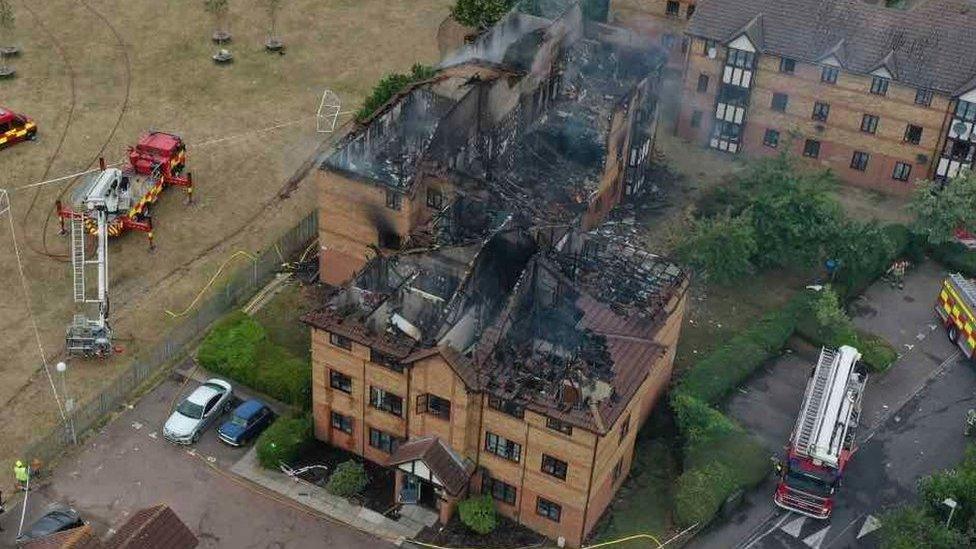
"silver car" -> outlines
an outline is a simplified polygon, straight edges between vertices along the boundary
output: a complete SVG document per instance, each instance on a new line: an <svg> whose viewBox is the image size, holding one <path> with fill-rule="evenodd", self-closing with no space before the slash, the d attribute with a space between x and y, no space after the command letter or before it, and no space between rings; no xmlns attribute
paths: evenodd
<svg viewBox="0 0 976 549"><path fill-rule="evenodd" d="M231 385L224 380L213 378L197 388L187 397L183 399L164 424L163 434L166 439L181 444L188 444L195 443L206 428L225 412L230 410L233 403Z"/></svg>

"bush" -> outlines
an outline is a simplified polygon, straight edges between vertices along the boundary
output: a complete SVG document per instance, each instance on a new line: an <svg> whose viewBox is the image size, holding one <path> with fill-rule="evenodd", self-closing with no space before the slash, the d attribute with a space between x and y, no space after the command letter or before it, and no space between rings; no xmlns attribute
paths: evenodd
<svg viewBox="0 0 976 549"><path fill-rule="evenodd" d="M938 245L934 245L929 248L929 253L931 257L943 265L947 270L958 272L970 278L976 278L976 252L969 250L964 246L956 242L951 242Z"/></svg>
<svg viewBox="0 0 976 549"><path fill-rule="evenodd" d="M219 322L205 338L197 354L198 361L205 368L282 401L304 408L308 406L310 390L310 362L293 356L282 347L271 342L262 326L256 320L237 310Z"/></svg>
<svg viewBox="0 0 976 549"><path fill-rule="evenodd" d="M680 475L675 484L675 519L680 527L687 527L696 524L703 526L709 522L719 510L724 502L737 488L733 473L725 464L714 462L705 467L689 469Z"/></svg>
<svg viewBox="0 0 976 549"><path fill-rule="evenodd" d="M733 217L727 213L711 218L705 218L695 221L677 248L677 257L697 269L703 271L709 279L721 284L733 281L754 271L751 259L759 249L751 216L746 214Z"/></svg>
<svg viewBox="0 0 976 549"><path fill-rule="evenodd" d="M329 492L340 497L350 497L363 491L368 483L368 478L364 466L360 463L354 460L349 460L338 465L330 477L326 487Z"/></svg>
<svg viewBox="0 0 976 549"><path fill-rule="evenodd" d="M922 547L930 549L951 549L968 546L966 536L954 529L947 529L942 521L927 515L921 508L913 506L900 508L887 513L881 518L882 526L880 531L881 539L881 546L888 549L914 549Z"/></svg>
<svg viewBox="0 0 976 549"><path fill-rule="evenodd" d="M837 295L828 287L819 292L811 292L814 296L809 302L809 311L801 315L797 325L797 333L812 344L833 348L848 345L858 349L862 356L861 361L870 371L879 372L886 370L897 360L897 351L885 340L879 336L856 328L841 308Z"/></svg>
<svg viewBox="0 0 976 549"><path fill-rule="evenodd" d="M699 399L676 391L671 395L671 405L674 412L678 426L689 445L699 443L738 431L737 426L723 414L709 406Z"/></svg>
<svg viewBox="0 0 976 549"><path fill-rule="evenodd" d="M311 422L307 417L293 418L280 417L259 436L256 444L258 461L264 468L277 469L280 463L288 464L293 462L297 457L302 446L312 438Z"/></svg>
<svg viewBox="0 0 976 549"><path fill-rule="evenodd" d="M875 372L882 372L888 369L898 358L898 353L886 340L874 334L860 330L857 330L857 343L856 347L862 354L861 362L865 364L870 371Z"/></svg>
<svg viewBox="0 0 976 549"><path fill-rule="evenodd" d="M436 68L420 64L413 64L410 74L392 73L384 76L374 87L370 95L365 98L362 108L358 111L356 116L359 121L363 121L369 118L374 112L385 104L396 94L404 89L412 83L432 78L436 73Z"/></svg>
<svg viewBox="0 0 976 549"><path fill-rule="evenodd" d="M492 498L488 493L461 501L458 507L459 511L460 519L468 528L477 533L483 535L490 533L495 529L497 523L496 514Z"/></svg>

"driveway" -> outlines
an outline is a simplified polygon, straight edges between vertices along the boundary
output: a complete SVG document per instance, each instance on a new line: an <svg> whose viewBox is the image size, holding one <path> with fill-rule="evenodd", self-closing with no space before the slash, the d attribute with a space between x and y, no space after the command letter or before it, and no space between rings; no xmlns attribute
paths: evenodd
<svg viewBox="0 0 976 549"><path fill-rule="evenodd" d="M161 426L175 397L181 394L180 382L166 380L140 399L134 407L125 411L75 453L63 459L46 484L30 496L26 525L38 517L49 502L62 502L71 504L104 536L122 523L136 510L162 502L168 504L200 539L200 547L269 548L313 548L330 547L368 548L388 546L385 542L319 516L303 507L228 473L230 466L244 455L246 448L232 448L220 442L213 427L191 449L174 445L162 439ZM8 513L0 516L5 531L0 536L0 546L12 545L22 507L18 504L8 505ZM196 385L191 381L182 391L187 395Z"/></svg>
<svg viewBox="0 0 976 549"><path fill-rule="evenodd" d="M968 361L963 360L935 321L932 307L945 273L931 261L918 267L907 276L904 291L879 283L871 287L851 308L855 323L887 338L900 351L900 358L888 372L871 376L866 390L858 439L859 449L845 475L844 484L838 492L834 514L828 522L809 519L779 509L772 503L773 477L746 496L746 504L722 522L703 532L690 544L695 547L785 547L810 548L874 546L877 542L876 517L888 506L913 500L915 479L962 461L966 441L962 435L966 410L976 406L976 375ZM781 455L795 422L805 385L819 350L798 345L798 351L787 353L750 380L727 404L728 413L758 436L770 453Z"/></svg>

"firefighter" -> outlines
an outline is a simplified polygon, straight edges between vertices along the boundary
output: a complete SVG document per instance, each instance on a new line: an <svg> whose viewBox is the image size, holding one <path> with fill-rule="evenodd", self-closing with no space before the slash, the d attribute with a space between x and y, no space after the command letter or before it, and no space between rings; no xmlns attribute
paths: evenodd
<svg viewBox="0 0 976 549"><path fill-rule="evenodd" d="M26 490L29 478L29 471L28 469L21 460L17 460L14 467L14 472L15 478L20 489Z"/></svg>
<svg viewBox="0 0 976 549"><path fill-rule="evenodd" d="M891 287L894 288L903 289L904 285L904 278L908 265L908 260L897 260L889 268L888 273L891 277Z"/></svg>

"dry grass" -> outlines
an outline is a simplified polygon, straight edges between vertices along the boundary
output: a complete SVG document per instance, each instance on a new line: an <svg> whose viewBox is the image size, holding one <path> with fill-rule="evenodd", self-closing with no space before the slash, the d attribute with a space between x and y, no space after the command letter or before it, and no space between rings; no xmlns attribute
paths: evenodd
<svg viewBox="0 0 976 549"><path fill-rule="evenodd" d="M288 47L286 56L269 55L262 48L267 26L264 12L253 3L231 1L234 65L215 67L208 56L216 49L208 40L213 25L196 0L49 0L45 2L15 2L18 42L25 54L14 62L19 78L0 84L0 96L6 106L34 117L40 126L40 141L0 151L0 188L14 189L44 179L77 172L94 165L100 152L109 159L120 159L125 147L149 127L180 133L188 143L189 161L197 186L194 206L186 207L178 191L164 196L155 210L157 251L149 255L143 234L129 234L110 245L114 327L128 352L108 362L78 362L72 365L72 392L83 399L111 381L136 350L152 345L172 323L163 310L183 308L225 258L236 250L258 250L301 219L314 205L315 191L305 183L285 201L275 197L286 181L321 144L312 116L323 88L330 87L342 97L345 110L353 110L382 73L437 59L435 31L447 13L452 0L385 1L381 0L289 0L280 11L279 30ZM0 464L56 420L53 401L30 330L24 296L19 287L6 219L0 219L0 356ZM13 212L31 286L30 297L49 359L63 346L63 330L72 313L68 265L34 252L43 249L63 255L67 244L56 235L57 221L50 215L61 185L12 192ZM257 134L247 132L298 119L293 126ZM122 46L106 23L86 6L104 15L121 36Z"/></svg>

